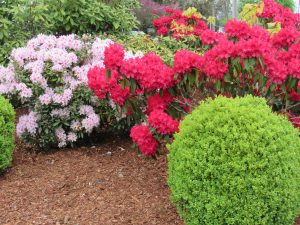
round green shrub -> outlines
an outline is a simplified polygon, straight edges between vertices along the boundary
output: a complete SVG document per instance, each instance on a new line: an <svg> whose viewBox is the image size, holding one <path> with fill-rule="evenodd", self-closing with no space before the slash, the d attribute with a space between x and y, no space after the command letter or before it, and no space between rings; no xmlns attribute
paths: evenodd
<svg viewBox="0 0 300 225"><path fill-rule="evenodd" d="M292 224L300 210L300 142L299 133L285 117L275 115L267 105L264 99L251 96L240 98L230 99L223 97L218 97L214 100L208 100L202 103L189 115L182 121L179 133L175 135L174 142L168 146L170 152L168 156L168 182L172 194L171 199L176 205L181 216L185 221L187 225L195 225L204 224L215 225L228 224L249 225L260 224L285 225Z"/></svg>
<svg viewBox="0 0 300 225"><path fill-rule="evenodd" d="M9 166L11 165L12 158L12 154L14 149L14 143L15 121L15 112L11 104L4 97L0 96L0 172L1 172Z"/></svg>

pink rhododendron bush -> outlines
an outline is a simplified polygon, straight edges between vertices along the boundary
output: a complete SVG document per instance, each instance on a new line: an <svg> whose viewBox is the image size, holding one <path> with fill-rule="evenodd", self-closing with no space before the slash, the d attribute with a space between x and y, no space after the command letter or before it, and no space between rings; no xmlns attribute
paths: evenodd
<svg viewBox="0 0 300 225"><path fill-rule="evenodd" d="M225 27L225 33L220 33L208 30L207 25L197 14L187 15L177 10L168 10L169 15L155 20L154 24L158 30L158 34L171 35L178 39L191 35L198 40L200 49L208 49L205 53L201 54L196 51L180 50L174 55L174 65L170 67L164 64L159 56L152 53L148 53L141 57L129 59L125 57L125 51L123 47L117 44L111 44L104 50L104 67L95 66L88 71L89 87L99 99L108 99L128 115L132 116L139 115L143 122L139 125L135 125L131 130L130 136L144 154L148 156L156 154L158 144L171 137L173 133L178 132L178 125L185 113L189 111L192 93L195 87L199 88L202 94L207 97L220 94L234 97L249 94L266 97L268 102L274 110L289 115L294 125L299 127L299 121L298 117L300 109L299 105L300 97L300 48L298 23L297 16L288 9L284 9L272 0L263 0L261 12L257 16L261 19L261 24L280 23L281 29L278 33L271 33L261 25L250 26L245 22L234 20L228 21Z"/></svg>
<svg viewBox="0 0 300 225"><path fill-rule="evenodd" d="M20 116L17 126L17 135L25 140L38 144L39 147L64 147L72 144L85 137L98 127L104 126L107 121L114 118L118 120L122 119L122 113L117 111L115 107L108 102L98 100L93 94L88 87L88 79L87 74L89 69L94 66L103 67L104 53L105 47L113 43L109 38L105 40L86 38L79 38L74 35L56 37L54 36L39 35L35 38L31 39L24 48L18 48L13 50L10 57L10 64L6 67L0 67L0 94L5 95L12 99L17 99L21 102L23 106L28 106L29 114ZM125 52L126 59L137 57L130 52Z"/></svg>

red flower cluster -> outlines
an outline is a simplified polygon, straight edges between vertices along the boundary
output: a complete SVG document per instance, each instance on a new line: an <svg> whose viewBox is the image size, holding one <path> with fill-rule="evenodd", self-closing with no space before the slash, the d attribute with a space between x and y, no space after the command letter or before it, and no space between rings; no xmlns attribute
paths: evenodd
<svg viewBox="0 0 300 225"><path fill-rule="evenodd" d="M180 50L175 54L174 59L174 64L173 68L175 73L187 73L191 72L193 68L199 68L202 63L201 57L197 54L193 52L186 50Z"/></svg>
<svg viewBox="0 0 300 225"><path fill-rule="evenodd" d="M173 118L163 111L158 109L152 111L149 116L148 119L149 125L156 129L159 134L164 135L170 135L174 133L179 131L179 122L173 119Z"/></svg>
<svg viewBox="0 0 300 225"><path fill-rule="evenodd" d="M163 63L160 57L153 53L146 53L141 59L139 58L134 59L124 62L120 70L125 76L129 78L131 77L135 79L139 83L141 88L147 91L162 89L166 89L174 85L174 74L173 70Z"/></svg>
<svg viewBox="0 0 300 225"><path fill-rule="evenodd" d="M186 17L188 16L183 15L182 11L178 10L171 9L167 9L166 11L168 15L159 18L154 20L153 24L157 31L157 34L160 35L167 36L165 35L171 34L174 38L179 39L183 36L194 35L199 36L203 31L207 31L208 27L206 23L202 20L196 16ZM191 27L193 29L186 29L187 27Z"/></svg>
<svg viewBox="0 0 300 225"><path fill-rule="evenodd" d="M139 148L144 155L149 156L153 155L156 153L156 149L158 145L158 143L154 138L149 129L148 126L142 125L136 125L131 129L130 134L131 139L132 137L133 142L137 144Z"/></svg>
<svg viewBox="0 0 300 225"><path fill-rule="evenodd" d="M269 46L266 42L256 38L250 38L252 39L244 40L242 39L237 42L235 46L235 49L236 55L244 59L245 58L258 58L264 54L264 53L269 51L271 46Z"/></svg>
<svg viewBox="0 0 300 225"><path fill-rule="evenodd" d="M120 85L116 85L112 87L110 91L110 97L116 105L123 106L125 102L130 96L130 92L129 87L125 87L124 90Z"/></svg>
<svg viewBox="0 0 300 225"><path fill-rule="evenodd" d="M88 71L88 84L91 89L92 90L93 90L95 94L99 99L103 99L105 98L107 93L111 90L111 88L115 86L117 82L117 78L119 75L114 69L111 73L111 77L109 78L107 78L107 70L104 68L94 67Z"/></svg>
<svg viewBox="0 0 300 225"><path fill-rule="evenodd" d="M294 88L290 93L290 98L292 101L299 102L300 100L300 93L295 92Z"/></svg>
<svg viewBox="0 0 300 225"><path fill-rule="evenodd" d="M270 39L270 35L269 32L260 26L256 25L254 25L251 29L249 34L251 38L258 39L262 41L266 41L264 42L268 43Z"/></svg>
<svg viewBox="0 0 300 225"><path fill-rule="evenodd" d="M165 91L162 96L158 93L155 93L152 97L152 95L148 97L147 102L148 107L147 112L147 114L150 114L152 111L157 110L162 110L162 111L166 110L170 103L173 101L174 97L170 95L167 91Z"/></svg>
<svg viewBox="0 0 300 225"><path fill-rule="evenodd" d="M280 22L283 27L294 26L298 23L298 19L296 14L295 14L288 8L283 8L281 4L274 2L274 0L263 0L264 6L263 11L262 13L257 15L259 17L276 22Z"/></svg>
<svg viewBox="0 0 300 225"><path fill-rule="evenodd" d="M299 33L295 27L294 26L292 27L286 27L282 29L272 38L272 42L274 46L274 47L278 48L285 47L289 47L299 39Z"/></svg>
<svg viewBox="0 0 300 225"><path fill-rule="evenodd" d="M217 44L220 40L224 40L225 38L225 36L221 33L215 32L211 30L205 30L205 32L203 32L200 34L200 38L202 42L203 45L212 45Z"/></svg>
<svg viewBox="0 0 300 225"><path fill-rule="evenodd" d="M104 55L104 65L105 65L107 69L113 70L116 69L121 66L124 58L125 54L123 47L121 45L114 43L115 44L110 44L109 46L105 48Z"/></svg>
<svg viewBox="0 0 300 225"><path fill-rule="evenodd" d="M291 114L287 115L289 116L290 121L295 127L299 129L300 132L300 117L296 117L298 116Z"/></svg>
<svg viewBox="0 0 300 225"><path fill-rule="evenodd" d="M247 23L243 21L231 20L227 22L225 26L225 31L228 36L234 38L243 39L247 39L250 37L251 29Z"/></svg>
<svg viewBox="0 0 300 225"><path fill-rule="evenodd" d="M111 99L113 100L115 104L122 106L123 106L125 102L130 96L129 88L127 86L125 89L121 88L117 81L120 76L118 72L114 70L113 69L110 73L110 78L107 77L107 70L103 68L95 67L88 71L88 84L90 88L100 100L106 98L107 94L110 94Z"/></svg>

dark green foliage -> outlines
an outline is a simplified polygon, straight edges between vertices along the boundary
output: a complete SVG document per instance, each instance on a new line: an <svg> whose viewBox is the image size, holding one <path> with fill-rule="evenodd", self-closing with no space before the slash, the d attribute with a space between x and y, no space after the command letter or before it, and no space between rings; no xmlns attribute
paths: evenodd
<svg viewBox="0 0 300 225"><path fill-rule="evenodd" d="M174 142L168 146L170 153L168 157L169 163L168 169L169 175L168 182L172 192L172 200L177 206L179 213L188 225L196 225L205 224L214 225L227 224L248 225L261 224L276 225L282 224L286 225L293 224L294 219L300 212L300 142L299 133L286 118L273 114L264 99L251 96L241 98L229 99L221 97L203 102L189 115L183 120L180 126L180 133L176 134Z"/></svg>
<svg viewBox="0 0 300 225"><path fill-rule="evenodd" d="M116 0L110 1L88 0L16 0L10 1L0 2L0 63L7 63L9 55L12 49L23 45L27 40L40 33L60 35L73 33L78 34L82 34L86 33L97 34L105 32L108 33L118 33L130 31L138 26L138 22L131 10L139 5L137 0Z"/></svg>
<svg viewBox="0 0 300 225"><path fill-rule="evenodd" d="M12 155L14 148L14 142L15 120L15 112L12 106L4 97L0 96L0 172L1 172L9 166L10 166L12 159Z"/></svg>
<svg viewBox="0 0 300 225"><path fill-rule="evenodd" d="M48 0L44 0L46 5L52 5L54 8L50 11L52 15L52 21L55 26L54 31L59 34L63 34L74 33L78 34L107 32L109 33L126 32L130 31L137 26L137 22L135 18L128 7L124 4L113 4L113 6L103 3L103 1L91 0ZM54 1L57 4L53 4Z"/></svg>

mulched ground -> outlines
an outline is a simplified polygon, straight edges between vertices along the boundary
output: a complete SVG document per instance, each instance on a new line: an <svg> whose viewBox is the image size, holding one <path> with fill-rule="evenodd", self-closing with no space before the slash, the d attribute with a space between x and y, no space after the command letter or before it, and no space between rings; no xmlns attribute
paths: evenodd
<svg viewBox="0 0 300 225"><path fill-rule="evenodd" d="M0 225L54 224L59 225L67 224L72 225L114 225L142 225L183 225L174 207L169 200L170 192L166 182L167 154L166 150L159 156L157 160L147 159L140 155L131 147L132 143L130 139L126 138L106 137L101 140L99 144L89 147L82 147L74 149L67 149L54 152L38 153L30 146L25 145L18 140L14 155L13 166L0 176ZM300 225L300 218L295 225ZM23 114L20 110L17 114Z"/></svg>
<svg viewBox="0 0 300 225"><path fill-rule="evenodd" d="M128 138L107 138L101 145L94 147L62 150L52 153L36 153L30 147L19 142L15 151L13 165L8 171L0 176L0 224L22 225L29 224L81 224L86 225L90 224L105 225L115 224L122 225L130 224L164 225L183 224L176 212L175 208L169 201L169 191L166 181L166 151L156 160L150 160L138 155L136 151L131 147L132 143Z"/></svg>

